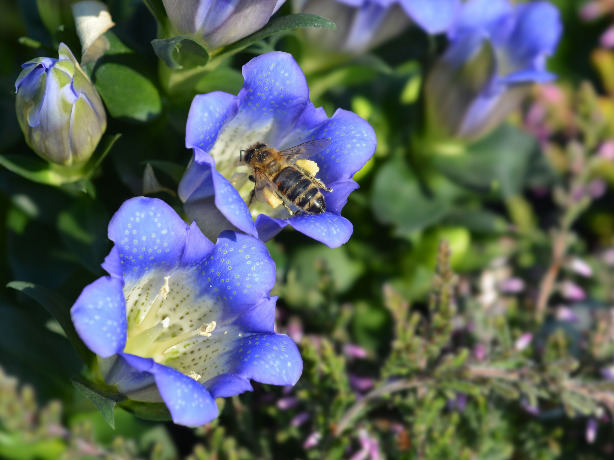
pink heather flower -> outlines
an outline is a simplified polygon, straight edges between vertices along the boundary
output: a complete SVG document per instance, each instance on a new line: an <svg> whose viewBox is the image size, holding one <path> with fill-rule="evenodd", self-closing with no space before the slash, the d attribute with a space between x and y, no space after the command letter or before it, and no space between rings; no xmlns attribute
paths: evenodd
<svg viewBox="0 0 614 460"><path fill-rule="evenodd" d="M289 396L291 397L286 397L280 398L277 402L277 407L281 410L287 410L292 408L296 406L299 402L298 398L297 398L293 396Z"/></svg>
<svg viewBox="0 0 614 460"><path fill-rule="evenodd" d="M595 440L597 435L598 425L596 418L590 417L587 422L585 436L586 436L586 440L588 444L592 444Z"/></svg>
<svg viewBox="0 0 614 460"><path fill-rule="evenodd" d="M614 160L614 141L610 140L609 140L605 142L598 148L597 155L604 159L609 160Z"/></svg>
<svg viewBox="0 0 614 460"><path fill-rule="evenodd" d="M484 359L486 355L486 347L482 344L477 344L474 348L473 353L476 358L476 359L481 360L479 361L484 360Z"/></svg>
<svg viewBox="0 0 614 460"><path fill-rule="evenodd" d="M559 306L556 312L556 318L561 321L571 322L575 322L578 321L578 317L569 307L565 306Z"/></svg>
<svg viewBox="0 0 614 460"><path fill-rule="evenodd" d="M322 437L320 433L316 432L312 432L307 438L303 444L303 448L306 449L310 449L314 447L318 444Z"/></svg>
<svg viewBox="0 0 614 460"><path fill-rule="evenodd" d="M590 265L589 265L583 260L577 257L570 259L567 264L567 268L582 276L586 277L590 277L594 274Z"/></svg>
<svg viewBox="0 0 614 460"><path fill-rule="evenodd" d="M502 293L511 294L519 293L524 290L525 284L523 280L519 278L510 278L500 283L500 289Z"/></svg>
<svg viewBox="0 0 614 460"><path fill-rule="evenodd" d="M374 384L374 380L370 378L358 376L351 374L349 376L349 382L352 387L356 390L360 392L365 392L373 388Z"/></svg>
<svg viewBox="0 0 614 460"><path fill-rule="evenodd" d="M308 412L301 412L294 417L293 417L290 423L291 427L299 427L310 419L310 416Z"/></svg>
<svg viewBox="0 0 614 460"><path fill-rule="evenodd" d="M593 0L583 5L580 9L579 15L582 20L587 21L591 21L596 19L603 15L603 9L599 1Z"/></svg>
<svg viewBox="0 0 614 460"><path fill-rule="evenodd" d="M347 344L343 346L343 351L346 356L352 358L366 358L367 356L367 351L363 348L357 345L351 344Z"/></svg>
<svg viewBox="0 0 614 460"><path fill-rule="evenodd" d="M595 199L599 198L604 195L607 190L607 184L604 180L600 179L595 179L588 184L587 189L590 196Z"/></svg>
<svg viewBox="0 0 614 460"><path fill-rule="evenodd" d="M614 47L614 26L610 26L602 35L600 38L600 43L602 47L609 49L613 47Z"/></svg>
<svg viewBox="0 0 614 460"><path fill-rule="evenodd" d="M538 416L540 412L538 406L534 406L530 405L527 399L523 399L521 403L522 407L526 410L525 411L535 416Z"/></svg>
<svg viewBox="0 0 614 460"><path fill-rule="evenodd" d="M612 366L608 366L601 369L601 374L603 378L609 381L614 381L614 365L610 365Z"/></svg>
<svg viewBox="0 0 614 460"><path fill-rule="evenodd" d="M519 351L523 350L529 346L532 340L533 336L531 333L526 333L516 340L515 345L515 349Z"/></svg>
<svg viewBox="0 0 614 460"><path fill-rule="evenodd" d="M560 289L561 295L569 300L578 301L584 300L586 298L586 294L584 290L579 286L571 281L567 280L561 284Z"/></svg>
<svg viewBox="0 0 614 460"><path fill-rule="evenodd" d="M614 248L610 248L610 249L605 250L602 256L603 260L606 264L610 266L614 266Z"/></svg>

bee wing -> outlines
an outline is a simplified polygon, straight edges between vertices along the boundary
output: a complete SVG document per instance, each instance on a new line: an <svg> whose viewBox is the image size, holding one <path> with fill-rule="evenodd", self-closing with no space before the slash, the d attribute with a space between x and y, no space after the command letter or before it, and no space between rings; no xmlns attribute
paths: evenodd
<svg viewBox="0 0 614 460"><path fill-rule="evenodd" d="M254 186L255 196L256 200L263 202L268 202L267 197L264 192L265 189L269 189L275 193L278 189L277 185L266 176L262 171L258 169L254 169L253 174L255 181L255 188Z"/></svg>
<svg viewBox="0 0 614 460"><path fill-rule="evenodd" d="M303 159L307 159L322 151L331 143L330 139L323 138L321 139L317 139L305 142L295 146L291 147L279 152L283 156L287 157L288 159L292 159L296 157L299 157Z"/></svg>

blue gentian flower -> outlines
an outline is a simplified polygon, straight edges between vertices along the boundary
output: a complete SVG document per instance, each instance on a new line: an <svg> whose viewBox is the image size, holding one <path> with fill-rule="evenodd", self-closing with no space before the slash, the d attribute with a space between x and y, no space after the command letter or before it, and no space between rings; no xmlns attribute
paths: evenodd
<svg viewBox="0 0 614 460"><path fill-rule="evenodd" d="M203 41L209 51L214 50L243 38L262 28L286 0L162 0L171 23L178 33L193 35Z"/></svg>
<svg viewBox="0 0 614 460"><path fill-rule="evenodd" d="M19 124L24 133L27 144L40 156L50 162L68 167L80 167L90 158L106 128L106 115L100 96L91 81L83 71L69 48L62 43L58 50L59 58L36 58L22 65L23 69L16 81L16 111Z"/></svg>
<svg viewBox="0 0 614 460"><path fill-rule="evenodd" d="M109 237L115 244L102 266L110 275L100 278L85 288L72 308L71 313L76 330L86 345L98 355L100 367L106 382L131 399L148 402L164 401L175 423L188 426L202 425L217 417L218 411L213 398L231 396L251 390L250 379L267 384L293 385L302 373L302 361L296 345L289 337L274 332L275 297L268 297L275 281L275 266L264 244L254 237L234 232L223 232L215 245L205 238L195 224L187 225L167 204L157 199L138 197L124 203L109 223Z"/></svg>
<svg viewBox="0 0 614 460"><path fill-rule="evenodd" d="M358 54L376 46L404 31L413 21L428 33L433 34L444 32L451 25L460 6L460 0L294 0L294 6L297 11L319 15L332 20L338 26L335 31L312 29L306 31L308 39L319 42L326 48L354 54Z"/></svg>
<svg viewBox="0 0 614 460"><path fill-rule="evenodd" d="M189 218L196 221L205 235L212 239L224 229L238 230L267 241L287 225L331 247L337 247L346 242L352 233L352 224L340 214L350 193L359 186L351 178L375 152L376 142L374 131L367 122L352 112L339 109L330 119L322 108L315 108L310 101L305 76L291 55L280 52L271 52L253 59L243 67L244 84L238 96L222 92L217 92L196 96L190 109L186 131L186 146L193 149L193 158L179 186L179 196L185 204L185 210ZM330 144L312 159L320 169L316 176L333 192L323 192L327 211L320 214L298 213L292 216L281 205L274 209L267 203L256 201L247 206L254 184L246 180L238 180L247 172L239 163L241 151L258 142L263 142L276 149L282 150L311 140L330 139Z"/></svg>
<svg viewBox="0 0 614 460"><path fill-rule="evenodd" d="M500 123L520 102L525 95L529 84L551 81L556 77L546 70L546 58L554 53L562 32L560 13L551 3L540 1L513 5L507 0L469 0L463 6L455 22L447 33L450 40L449 47L430 72L425 88L430 126L440 130L439 135L471 139L480 136Z"/></svg>

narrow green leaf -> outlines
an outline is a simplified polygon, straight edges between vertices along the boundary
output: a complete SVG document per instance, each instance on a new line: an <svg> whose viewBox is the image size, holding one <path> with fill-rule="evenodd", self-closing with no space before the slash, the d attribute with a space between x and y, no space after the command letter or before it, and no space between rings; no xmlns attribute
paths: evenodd
<svg viewBox="0 0 614 460"><path fill-rule="evenodd" d="M170 413L167 407L164 403L149 403L130 400L125 400L118 404L123 409L131 413L140 418L155 421L168 421L172 420Z"/></svg>
<svg viewBox="0 0 614 460"><path fill-rule="evenodd" d="M59 186L71 180L63 176L52 169L48 163L32 155L32 156L13 154L0 155L0 165L14 173L28 180L46 185Z"/></svg>
<svg viewBox="0 0 614 460"><path fill-rule="evenodd" d="M104 207L97 201L83 194L77 201L58 215L57 225L62 241L83 266L96 275L101 275L100 265L109 249L109 243L106 236L109 217Z"/></svg>
<svg viewBox="0 0 614 460"><path fill-rule="evenodd" d="M93 174L100 165L106 156L108 155L116 141L123 135L119 133L114 135L109 134L105 135L101 140L92 156L88 162L86 167L86 171L88 171L90 176Z"/></svg>
<svg viewBox="0 0 614 460"><path fill-rule="evenodd" d="M71 380L76 389L94 404L101 413L104 419L112 429L115 429L114 410L117 403L125 399L125 397L117 392L114 388L106 385L95 384L79 377L76 377Z"/></svg>
<svg viewBox="0 0 614 460"><path fill-rule="evenodd" d="M284 16L271 20L266 26L252 34L238 41L220 49L215 55L225 55L237 52L246 47L260 40L269 36L283 31L301 28L321 28L333 30L336 29L335 23L325 18L311 14L298 13Z"/></svg>
<svg viewBox="0 0 614 460"><path fill-rule="evenodd" d="M152 46L157 56L164 61L167 66L173 69L190 69L194 67L206 65L209 59L209 55L203 46L192 37L185 35L181 35L168 39L155 39L151 41Z"/></svg>
<svg viewBox="0 0 614 460"><path fill-rule="evenodd" d="M36 301L46 309L58 322L64 331L67 337L84 362L88 363L92 360L93 354L82 342L74 328L70 315L71 303L55 292L44 287L36 285L32 283L18 281L14 281L7 284L7 287L17 290L27 295Z"/></svg>
<svg viewBox="0 0 614 460"><path fill-rule="evenodd" d="M152 160L145 162L156 169L167 174L169 176L176 182L179 183L184 174L186 170L186 167L176 163L167 161L159 160Z"/></svg>

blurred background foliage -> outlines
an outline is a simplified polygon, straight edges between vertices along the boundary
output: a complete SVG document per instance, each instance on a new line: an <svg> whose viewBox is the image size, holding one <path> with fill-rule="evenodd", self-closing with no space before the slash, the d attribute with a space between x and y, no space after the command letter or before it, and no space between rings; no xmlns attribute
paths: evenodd
<svg viewBox="0 0 614 460"><path fill-rule="evenodd" d="M195 459L302 458L538 459L561 458L599 459L614 456L614 161L614 54L602 38L614 22L614 8L589 20L582 12L591 1L553 0L562 13L565 32L548 68L559 77L554 83L533 87L527 100L504 124L477 141L442 150L417 140L424 73L433 55L445 48L445 41L414 28L358 57L320 56L300 31L284 31L217 61L205 72L190 76L172 71L157 57L150 43L157 35L156 20L142 1L107 1L115 26L107 35L112 47L100 61L86 68L107 106L107 154L84 183L54 185L38 174L24 177L5 167L0 170L0 213L3 250L0 285L16 280L48 287L72 303L84 286L102 274L100 263L111 247L106 237L107 222L125 199L143 194L161 197L180 211L176 188L191 155L184 147L186 114L193 95L218 89L236 94L242 85L241 66L255 55L272 49L290 51L305 71L313 102L331 115L337 107L355 111L373 125L379 142L375 156L356 177L361 188L352 194L343 214L354 223L354 234L349 242L334 251L287 229L267 245L277 264L278 331L289 334L300 346L305 363L304 375L294 389L256 386L254 392L221 402L221 418L196 430L141 419L117 409L114 431L70 380L85 369L55 318L29 297L11 288L0 292L0 366L0 458L191 458ZM59 41L80 50L67 2L59 0L0 1L0 155L33 156L20 131L15 114L14 84L23 62L38 56L55 56ZM291 13L289 2L277 14Z"/></svg>

